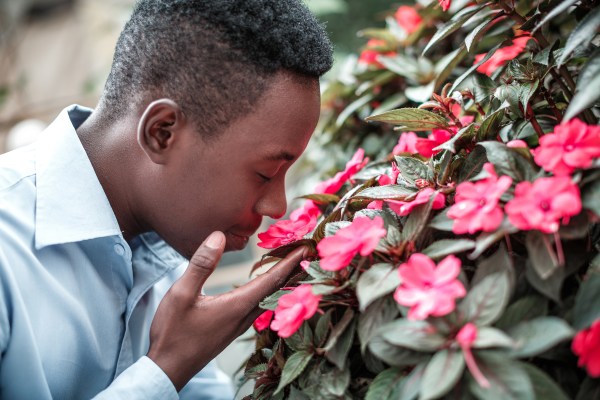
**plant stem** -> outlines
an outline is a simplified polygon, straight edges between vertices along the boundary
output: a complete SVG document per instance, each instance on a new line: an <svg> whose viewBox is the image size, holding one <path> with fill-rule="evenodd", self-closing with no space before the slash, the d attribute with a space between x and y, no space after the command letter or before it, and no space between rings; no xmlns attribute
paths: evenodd
<svg viewBox="0 0 600 400"><path fill-rule="evenodd" d="M531 105L530 104L527 108L527 118L532 125L538 136L538 137L542 137L545 134L543 130L539 124L534 113L533 112Z"/></svg>

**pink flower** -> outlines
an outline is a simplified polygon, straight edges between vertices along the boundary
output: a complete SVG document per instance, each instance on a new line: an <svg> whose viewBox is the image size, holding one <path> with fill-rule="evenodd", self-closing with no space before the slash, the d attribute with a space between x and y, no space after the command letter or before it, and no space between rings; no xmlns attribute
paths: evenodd
<svg viewBox="0 0 600 400"><path fill-rule="evenodd" d="M438 0L438 2L442 8L443 11L447 11L450 8L451 4L451 0Z"/></svg>
<svg viewBox="0 0 600 400"><path fill-rule="evenodd" d="M403 5L398 8L395 13L395 18L398 25L404 29L409 35L418 29L423 21L421 17L414 7Z"/></svg>
<svg viewBox="0 0 600 400"><path fill-rule="evenodd" d="M270 310L268 310L264 312L254 321L253 325L257 332L260 332L268 327L274 314L274 312Z"/></svg>
<svg viewBox="0 0 600 400"><path fill-rule="evenodd" d="M315 189L315 193L322 194L334 194L338 192L343 185L345 183L355 174L360 170L368 163L369 159L364 157L364 150L360 147L347 164L345 170L337 173L334 177L320 183Z"/></svg>
<svg viewBox="0 0 600 400"><path fill-rule="evenodd" d="M384 223L381 217L377 216L372 220L367 217L358 217L348 226L340 229L332 236L326 237L321 240L317 246L318 253L321 258L320 265L322 269L332 271L337 271L349 265L356 254L363 256L371 254L376 247L380 239L385 236L387 232L384 228Z"/></svg>
<svg viewBox="0 0 600 400"><path fill-rule="evenodd" d="M592 324L590 328L585 329L577 333L572 342L572 351L579 357L578 366L581 367L586 367L589 376L596 378L600 377L600 318Z"/></svg>
<svg viewBox="0 0 600 400"><path fill-rule="evenodd" d="M596 125L588 125L578 119L573 119L556 127L553 133L542 136L539 141L539 147L533 151L535 162L545 170L551 172L555 175L568 175L578 168L587 168L592 164L593 158L600 157L600 126Z"/></svg>
<svg viewBox="0 0 600 400"><path fill-rule="evenodd" d="M494 71L516 57L523 52L529 39L532 37L528 36L523 36L513 40L513 44L499 49L485 62L477 68L478 72L491 76ZM475 55L474 65L476 64L488 54L486 53Z"/></svg>
<svg viewBox="0 0 600 400"><path fill-rule="evenodd" d="M439 152L441 150L432 150L436 147L448 141L452 137L452 133L444 129L433 129L430 135L429 134L427 139L423 138L417 138L415 146L416 149L419 154L425 157L431 157Z"/></svg>
<svg viewBox="0 0 600 400"><path fill-rule="evenodd" d="M462 234L467 233L472 234L481 230L485 232L492 232L502 223L503 215L501 208L498 204L501 196L512 184L512 179L507 176L497 177L494 167L491 163L485 163L484 168L490 176L475 183L471 182L463 182L456 187L455 205L451 206L447 214L454 222L452 229L455 234Z"/></svg>
<svg viewBox="0 0 600 400"><path fill-rule="evenodd" d="M404 216L409 215L416 206L423 204L428 203L432 195L435 195L432 206L433 209L442 209L445 205L445 198L444 194L437 192L431 188L425 188L418 193L414 200L406 202L407 201L391 200L385 200L389 207L400 216ZM375 201L370 203L367 208L372 209L382 209L383 202Z"/></svg>
<svg viewBox="0 0 600 400"><path fill-rule="evenodd" d="M304 284L299 286L289 293L282 296L278 301L278 305L275 310L275 317L270 326L271 330L278 331L279 336L283 338L289 337L297 331L304 321L309 319L314 315L317 310L321 296L312 294L311 284Z"/></svg>
<svg viewBox="0 0 600 400"><path fill-rule="evenodd" d="M262 241L257 244L261 248L272 249L285 245L301 239L316 226L317 219L308 214L297 214L295 219L285 220L281 220L270 226L267 231L258 234L258 238Z"/></svg>
<svg viewBox="0 0 600 400"><path fill-rule="evenodd" d="M380 55L387 56L392 56L396 55L396 52L390 51L386 52L382 52L380 48L388 46L384 40L375 39L371 39L367 42L366 49L362 51L359 57L359 63L360 63L372 66L378 69L385 68L377 59Z"/></svg>
<svg viewBox="0 0 600 400"><path fill-rule="evenodd" d="M511 223L521 230L535 229L547 233L553 233L559 230L560 220L579 214L582 208L579 189L568 176L540 178L533 183L526 181L519 183L515 189L515 197L505 205L505 210Z"/></svg>
<svg viewBox="0 0 600 400"><path fill-rule="evenodd" d="M405 132L400 135L398 143L393 149L392 152L394 154L407 153L414 154L418 152L416 146L417 141L418 137L414 132Z"/></svg>
<svg viewBox="0 0 600 400"><path fill-rule="evenodd" d="M436 266L434 262L424 254L415 253L410 256L407 262L400 265L399 272L402 284L395 290L394 299L401 305L410 307L408 314L408 319L415 320L422 320L430 316L444 316L455 309L455 298L465 297L466 291L462 283L456 279L460 272L461 263L459 259L452 255L447 256Z"/></svg>
<svg viewBox="0 0 600 400"><path fill-rule="evenodd" d="M380 186L388 185L392 184L396 184L399 173L400 175L400 171L397 166L397 165L394 161L392 164L392 170L390 174L391 175L383 175L378 178L378 182Z"/></svg>
<svg viewBox="0 0 600 400"><path fill-rule="evenodd" d="M463 326L456 336L456 340L463 352L466 364L475 379L481 387L488 388L490 384L481 371L476 363L471 350L472 345L476 339L478 334L477 328L474 324L469 322Z"/></svg>

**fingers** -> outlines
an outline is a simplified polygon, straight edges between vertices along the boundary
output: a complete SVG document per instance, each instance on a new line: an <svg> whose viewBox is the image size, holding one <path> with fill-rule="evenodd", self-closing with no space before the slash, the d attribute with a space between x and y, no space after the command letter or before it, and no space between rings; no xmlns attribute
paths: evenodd
<svg viewBox="0 0 600 400"><path fill-rule="evenodd" d="M282 287L285 283L290 274L303 258L305 258L308 249L304 247L300 247L293 251L280 261L268 271L242 286L231 292L240 300L247 303L249 307L254 308L267 296L273 293Z"/></svg>
<svg viewBox="0 0 600 400"><path fill-rule="evenodd" d="M209 235L196 251L192 257L186 270L177 283L180 290L194 298L200 294L203 286L216 267L224 250L226 240L223 232L215 231Z"/></svg>

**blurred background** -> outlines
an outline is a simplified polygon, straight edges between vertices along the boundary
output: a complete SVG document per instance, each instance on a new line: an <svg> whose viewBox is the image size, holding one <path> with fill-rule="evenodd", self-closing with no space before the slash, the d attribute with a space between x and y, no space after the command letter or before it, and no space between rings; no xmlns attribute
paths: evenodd
<svg viewBox="0 0 600 400"><path fill-rule="evenodd" d="M75 103L94 108L100 95L111 64L114 47L119 33L130 13L135 0L0 0L0 154L33 142L64 107ZM307 0L307 4L325 24L336 48L334 69L324 79L336 74L348 53L357 53L366 40L357 36L356 32L363 28L385 24L385 19L393 5L399 3L388 0ZM251 266L263 253L254 237L245 251L226 254L220 266L208 282L206 289L209 295L226 291L247 281ZM232 376L252 351L251 331L232 344L217 360L223 370ZM297 186L301 174L292 170L288 179L288 184L293 195L304 193ZM273 221L265 221L262 231Z"/></svg>

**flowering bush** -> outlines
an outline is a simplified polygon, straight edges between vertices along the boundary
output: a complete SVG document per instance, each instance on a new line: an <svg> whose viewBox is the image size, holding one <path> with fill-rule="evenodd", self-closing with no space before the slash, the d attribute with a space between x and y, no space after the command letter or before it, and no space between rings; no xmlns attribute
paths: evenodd
<svg viewBox="0 0 600 400"><path fill-rule="evenodd" d="M362 57L350 81L331 86L338 97L325 96L321 138L326 148L358 149L342 171L318 185L303 206L262 234L260 246L271 250L264 262L276 260L300 245L313 250L284 288L260 303L265 312L256 320L256 351L246 363L244 376L255 381L253 399L436 399L600 399L600 135L598 99L600 95L600 51L597 47L600 9L595 1L504 1L474 2L444 0L407 9L405 5L390 13L386 28L363 31L370 40L370 57Z"/></svg>

